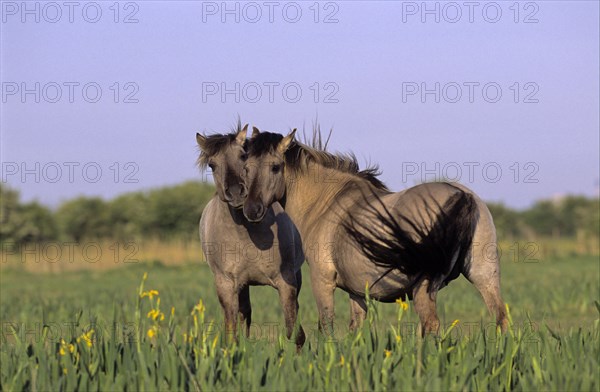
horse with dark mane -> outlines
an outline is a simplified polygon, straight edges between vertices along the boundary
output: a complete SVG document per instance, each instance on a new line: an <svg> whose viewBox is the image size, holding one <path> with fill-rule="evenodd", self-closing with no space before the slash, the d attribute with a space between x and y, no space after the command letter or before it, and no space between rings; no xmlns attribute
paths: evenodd
<svg viewBox="0 0 600 392"><path fill-rule="evenodd" d="M230 134L218 134L207 136L196 134L197 142L201 151L197 163L202 168L211 167L217 193L209 202L203 211L199 225L202 248L214 276L217 294L224 312L227 339L236 338L238 312L246 328L246 335L249 335L252 314L249 285L268 285L277 289L283 310L288 338L292 337L296 325L298 310L298 297L301 286L301 275L300 268L304 260L300 238L296 227L277 202L265 209L264 217L260 223L251 223L246 220L241 209L247 193L245 185L241 178L246 158L245 150L247 125L242 129L239 124L237 131ZM302 326L298 325L295 337L298 349L304 344L305 336Z"/></svg>
<svg viewBox="0 0 600 392"><path fill-rule="evenodd" d="M370 297L388 303L400 297L412 299L420 319L423 333L437 331L440 325L436 309L436 295L440 289L462 274L479 290L489 310L496 318L498 326L505 330L508 324L505 307L500 294L500 274L497 252L488 252L496 243L496 233L491 214L484 202L470 190L461 185L442 182L421 184L400 192L392 192L379 180L377 168L360 170L354 155L332 154L320 148L311 147L294 140L295 129L285 137L277 133L261 132L255 128L248 144L244 178L249 191L242 211L250 222L260 222L265 216L268 207L279 201L299 229L310 270L312 287L319 312L319 321L322 328L332 329L334 316L334 290L339 287L349 293L351 304L351 329L355 328L364 320L366 313L365 297L367 286Z"/></svg>

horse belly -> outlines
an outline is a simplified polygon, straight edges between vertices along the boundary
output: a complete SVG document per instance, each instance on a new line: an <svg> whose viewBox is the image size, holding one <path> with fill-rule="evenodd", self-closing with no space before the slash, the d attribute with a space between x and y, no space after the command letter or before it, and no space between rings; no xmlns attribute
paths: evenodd
<svg viewBox="0 0 600 392"><path fill-rule="evenodd" d="M337 277L336 283L338 287L348 292L364 296L368 285L369 295L373 298L383 302L392 302L399 298L404 297L411 289L414 282L413 279L396 269L389 271L384 268L377 267L363 255L356 252L352 252L353 254L336 261Z"/></svg>

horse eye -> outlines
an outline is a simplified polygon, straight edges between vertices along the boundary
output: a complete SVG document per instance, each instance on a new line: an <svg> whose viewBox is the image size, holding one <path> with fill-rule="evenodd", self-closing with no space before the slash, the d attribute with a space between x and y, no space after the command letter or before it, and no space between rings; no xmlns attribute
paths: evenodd
<svg viewBox="0 0 600 392"><path fill-rule="evenodd" d="M216 166L215 165L215 164L211 162L211 163L208 164L209 168L213 171L214 171Z"/></svg>
<svg viewBox="0 0 600 392"><path fill-rule="evenodd" d="M274 164L272 167L272 172L274 173L278 173L280 171L281 167L282 166L278 164Z"/></svg>
<svg viewBox="0 0 600 392"><path fill-rule="evenodd" d="M248 154L246 153L244 153L240 155L240 159L243 161L246 161L248 157Z"/></svg>

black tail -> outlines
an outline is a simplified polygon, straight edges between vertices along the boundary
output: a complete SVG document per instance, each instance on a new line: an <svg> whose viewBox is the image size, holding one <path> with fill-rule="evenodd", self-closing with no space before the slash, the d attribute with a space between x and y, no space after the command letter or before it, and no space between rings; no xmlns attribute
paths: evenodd
<svg viewBox="0 0 600 392"><path fill-rule="evenodd" d="M393 216L377 195L369 199L364 195L366 212L358 217L348 216L344 223L345 230L356 243L366 257L379 266L389 269L381 278L396 269L409 276L426 278L430 281L429 292L438 290L453 271L457 262L462 262L470 251L477 218L477 206L473 196L457 188L457 192L446 201L443 206L437 206L439 210L436 214L424 198L425 207L420 217L426 216L436 223L428 230L421 223L402 215ZM414 239L410 232L402 227L410 227L419 239ZM376 209L377 203L381 207Z"/></svg>

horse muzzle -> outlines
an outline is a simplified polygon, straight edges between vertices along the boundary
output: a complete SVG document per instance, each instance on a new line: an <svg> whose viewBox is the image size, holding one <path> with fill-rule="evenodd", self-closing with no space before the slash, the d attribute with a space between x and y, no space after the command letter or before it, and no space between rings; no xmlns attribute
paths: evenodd
<svg viewBox="0 0 600 392"><path fill-rule="evenodd" d="M249 222L257 223L263 220L266 213L266 209L262 203L245 203L243 209L244 215Z"/></svg>

